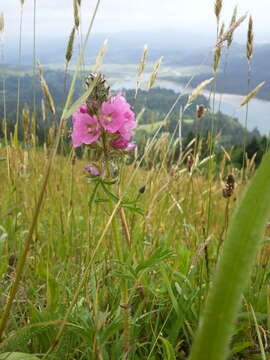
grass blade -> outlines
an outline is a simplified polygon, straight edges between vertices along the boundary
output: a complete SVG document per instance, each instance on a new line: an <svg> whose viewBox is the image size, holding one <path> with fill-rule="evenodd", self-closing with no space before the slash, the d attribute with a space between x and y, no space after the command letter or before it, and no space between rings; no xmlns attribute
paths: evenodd
<svg viewBox="0 0 270 360"><path fill-rule="evenodd" d="M262 163L241 200L234 214L228 234L227 240L225 241L223 253L218 266L216 275L206 303L205 309L199 329L191 353L190 360L225 360L228 355L228 347L241 301L242 294L247 284L268 217L270 209L270 153L266 154Z"/></svg>

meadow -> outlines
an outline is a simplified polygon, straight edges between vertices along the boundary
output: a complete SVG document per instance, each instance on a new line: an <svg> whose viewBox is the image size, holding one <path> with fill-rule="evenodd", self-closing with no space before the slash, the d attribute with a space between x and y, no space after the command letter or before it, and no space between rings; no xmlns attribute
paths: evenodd
<svg viewBox="0 0 270 360"><path fill-rule="evenodd" d="M80 51L60 119L56 119L46 135L44 143L40 144L37 138L37 127L42 121L36 117L35 95L31 111L25 107L18 113L13 131L9 133L5 113L1 122L3 135L0 139L0 176L1 180L0 203L0 359L18 360L57 359L106 359L235 360L270 359L270 321L269 252L270 228L269 224L270 198L268 141L263 161L257 168L256 153L250 157L246 156L247 136L243 138L243 158L241 167L235 167L231 158L232 149L219 146L220 135L216 136L214 119L208 131L206 143L200 132L206 108L197 107L196 132L187 144L180 134L184 114L207 86L215 98L215 79L223 46L230 46L234 31L248 19L247 61L251 65L253 42L252 17L237 16L235 9L229 26L226 30L220 23L222 0L215 0L218 36L214 49L213 77L199 84L187 98L187 103L179 108L179 120L173 134L166 132L163 126L169 122L171 114L184 94L179 95L162 122L140 126L152 134L130 152L124 148L111 149L115 132L105 123L98 141L79 147L74 145L75 119L72 139L70 117L80 109L98 115L103 108L104 100L97 112L95 106L107 90L99 75L91 77L78 99L73 99L74 84L80 76L84 53L100 2L98 2ZM40 65L35 61L33 70L38 74L43 95L42 112L49 111L54 115L56 106ZM66 56L66 69L71 59L74 36L80 25L79 10L81 2L74 0L74 29L69 40ZM144 48L136 79L137 90L141 85L148 49ZM162 60L157 60L147 83L148 90L154 87ZM241 105L246 108L248 122L248 104L264 85L260 83L255 89L250 89ZM94 73L100 71L106 50L103 44L94 66ZM220 148L221 157L215 157L215 148ZM19 126L24 130L22 139L18 135ZM20 100L20 80L18 79L18 104ZM142 113L135 114L138 124ZM0 33L4 31L3 18ZM2 101L5 107L5 90ZM92 167L84 169L90 163Z"/></svg>

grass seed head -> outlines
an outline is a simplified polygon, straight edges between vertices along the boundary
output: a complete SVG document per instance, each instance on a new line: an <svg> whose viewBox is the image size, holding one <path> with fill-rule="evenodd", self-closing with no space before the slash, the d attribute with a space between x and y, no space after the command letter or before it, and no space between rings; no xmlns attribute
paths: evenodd
<svg viewBox="0 0 270 360"><path fill-rule="evenodd" d="M45 121L46 119L46 109L44 100L42 97L41 102L41 106L42 120Z"/></svg>
<svg viewBox="0 0 270 360"><path fill-rule="evenodd" d="M251 15L249 18L248 30L247 39L247 46L246 53L248 61L250 61L253 55L253 47L254 39L253 24L253 20Z"/></svg>
<svg viewBox="0 0 270 360"><path fill-rule="evenodd" d="M216 0L215 3L215 14L218 21L219 21L221 10L222 10L223 0Z"/></svg>
<svg viewBox="0 0 270 360"><path fill-rule="evenodd" d="M66 51L65 60L66 58L66 62L67 66L70 61L72 57L73 52L73 48L75 36L75 29L76 29L74 25L73 27L69 37L68 44Z"/></svg>
<svg viewBox="0 0 270 360"><path fill-rule="evenodd" d="M220 37L219 38L216 44L216 47L221 47L225 41L227 41L234 32L242 23L247 17L247 13L237 19L232 25L231 24L228 30Z"/></svg>
<svg viewBox="0 0 270 360"><path fill-rule="evenodd" d="M92 71L92 73L97 73L102 65L103 64L103 60L108 48L108 40L106 39L102 45L96 58L96 63Z"/></svg>
<svg viewBox="0 0 270 360"><path fill-rule="evenodd" d="M259 91L265 84L265 81L264 81L261 83L256 87L247 95L243 101L240 106L242 106L247 105L254 96L256 96L256 95Z"/></svg>
<svg viewBox="0 0 270 360"><path fill-rule="evenodd" d="M0 34L1 36L4 32L5 25L4 18L4 14L2 11L0 14Z"/></svg>
<svg viewBox="0 0 270 360"><path fill-rule="evenodd" d="M224 198L229 198L233 195L235 187L235 180L233 175L231 174L229 174L227 178L225 188L224 187L222 193Z"/></svg>
<svg viewBox="0 0 270 360"><path fill-rule="evenodd" d="M74 23L76 28L78 29L80 24L79 9L78 2L77 0L73 0L73 5L74 19Z"/></svg>
<svg viewBox="0 0 270 360"><path fill-rule="evenodd" d="M187 105L190 105L200 94L202 90L214 80L214 77L211 78L206 80L200 83L193 91L189 97L187 103Z"/></svg>
<svg viewBox="0 0 270 360"><path fill-rule="evenodd" d="M51 111L54 116L56 112L53 98L48 87L43 75L43 73L40 65L38 62L38 69L40 82L43 93L44 96L47 102L48 106Z"/></svg>
<svg viewBox="0 0 270 360"><path fill-rule="evenodd" d="M231 20L230 26L231 28L236 21L237 17L237 5L234 9L233 14ZM228 49L231 45L233 40L233 31L232 31L228 33L227 42L227 47Z"/></svg>
<svg viewBox="0 0 270 360"><path fill-rule="evenodd" d="M163 58L162 56L160 59L156 61L153 68L153 72L151 74L150 79L148 85L148 90L150 90L154 85L157 78L158 74Z"/></svg>

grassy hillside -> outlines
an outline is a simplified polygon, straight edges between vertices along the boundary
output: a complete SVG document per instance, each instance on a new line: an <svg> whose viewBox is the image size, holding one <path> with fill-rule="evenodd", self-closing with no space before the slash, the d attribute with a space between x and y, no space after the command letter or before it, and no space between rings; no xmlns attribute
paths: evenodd
<svg viewBox="0 0 270 360"><path fill-rule="evenodd" d="M175 169L164 165L166 141L156 143L154 154L162 161L153 165L153 159L150 154L151 170L139 169L130 184L129 179L136 166L136 162L122 168L121 180L109 188L115 193L126 191L125 200L136 201L131 209L124 209L131 242L127 242L120 214L116 216L113 227L108 228L106 234L102 237L103 232L110 218L111 208L108 195L100 188L93 199L94 183L89 183L82 168L87 162L86 156L81 160L74 161L72 153L67 157L58 156L54 164L46 195L29 253L28 261L18 293L18 302L14 305L4 341L0 346L1 352L18 351L44 353L53 342L56 333L82 278L83 282L65 328L64 336L54 354L55 359L64 355L68 359L116 358L128 346L130 359L166 358L166 347L173 349L178 359L186 359L208 289L210 279L215 271L218 253L226 235L228 222L242 190L241 179L224 156L223 166L212 184L211 213L208 219L209 195L209 186L206 180L207 162L194 166L191 173L184 164ZM15 259L19 257L24 245L24 238L28 231L40 188L43 170L48 160L48 150L27 150L20 148L1 149L0 175L2 180L1 203L1 294L2 306L14 276ZM268 273L268 242L261 245L251 284L245 294L245 300L231 346L231 353L234 359L246 358L255 360L258 352L256 334L251 330L253 326L245 306L250 303L258 316L258 320L263 327L269 315L266 300L268 288L264 280ZM237 187L230 201L226 200L222 194L227 173L234 171ZM249 178L253 171L251 166L245 176ZM142 214L137 212L135 208L142 209Z"/></svg>

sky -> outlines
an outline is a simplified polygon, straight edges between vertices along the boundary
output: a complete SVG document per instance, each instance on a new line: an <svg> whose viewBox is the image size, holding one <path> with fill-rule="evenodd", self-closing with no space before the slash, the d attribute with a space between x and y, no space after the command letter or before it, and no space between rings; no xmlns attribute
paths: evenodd
<svg viewBox="0 0 270 360"><path fill-rule="evenodd" d="M109 32L113 33L131 31L151 31L175 29L179 31L197 33L211 34L215 32L214 0L101 0L99 9L93 31L97 33L104 32ZM37 37L67 37L72 27L73 19L72 0L37 0ZM223 0L222 18L228 25L234 6L238 5L240 13L250 12L254 19L255 39L258 43L263 42L270 42L270 29L269 25L270 0ZM20 0L0 0L0 11L4 12L6 27L5 33L6 39L18 39L20 12ZM34 0L25 0L23 19L23 38L32 37L33 9ZM82 0L82 26L85 31L92 16L96 0ZM245 42L246 24L238 32L236 39L240 42Z"/></svg>

